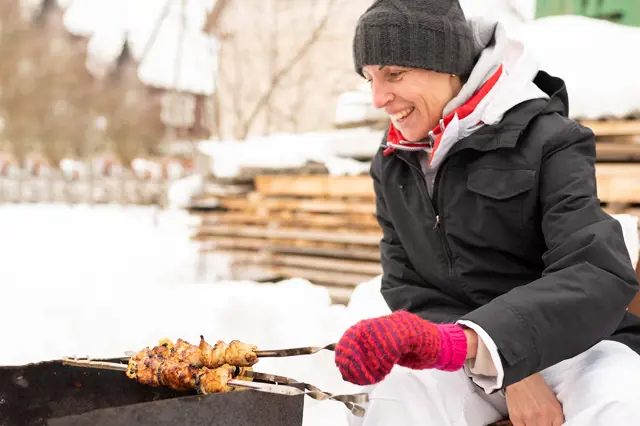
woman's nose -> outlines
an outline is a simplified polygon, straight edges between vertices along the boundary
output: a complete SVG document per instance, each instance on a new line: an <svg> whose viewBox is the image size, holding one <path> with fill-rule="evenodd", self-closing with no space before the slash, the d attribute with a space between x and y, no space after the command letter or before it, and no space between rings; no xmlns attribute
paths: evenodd
<svg viewBox="0 0 640 426"><path fill-rule="evenodd" d="M382 83L372 82L372 102L374 107L379 109L385 107L393 98L393 94L387 89L386 85Z"/></svg>

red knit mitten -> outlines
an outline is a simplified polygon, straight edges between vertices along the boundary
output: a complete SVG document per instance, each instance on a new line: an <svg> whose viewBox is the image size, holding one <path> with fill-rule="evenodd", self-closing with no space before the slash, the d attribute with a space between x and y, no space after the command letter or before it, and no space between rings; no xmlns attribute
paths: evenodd
<svg viewBox="0 0 640 426"><path fill-rule="evenodd" d="M457 325L437 325L405 311L397 311L389 315L361 321L349 328L340 339L335 348L335 362L344 380L359 385L376 384L389 374L395 364L414 369L422 369L433 368L448 371L455 371L462 368L467 354L467 344L463 329Z"/></svg>

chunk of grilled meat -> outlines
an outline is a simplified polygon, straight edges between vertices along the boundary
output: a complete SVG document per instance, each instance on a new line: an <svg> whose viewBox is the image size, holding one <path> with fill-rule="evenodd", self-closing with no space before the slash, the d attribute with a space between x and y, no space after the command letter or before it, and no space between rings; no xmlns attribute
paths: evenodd
<svg viewBox="0 0 640 426"><path fill-rule="evenodd" d="M201 336L199 347L202 358L203 364L211 369L224 364L229 364L241 367L248 367L252 366L258 362L258 358L255 352L258 349L256 345L247 344L237 340L232 341L227 345L224 341L219 341L213 346L206 342L203 336Z"/></svg>

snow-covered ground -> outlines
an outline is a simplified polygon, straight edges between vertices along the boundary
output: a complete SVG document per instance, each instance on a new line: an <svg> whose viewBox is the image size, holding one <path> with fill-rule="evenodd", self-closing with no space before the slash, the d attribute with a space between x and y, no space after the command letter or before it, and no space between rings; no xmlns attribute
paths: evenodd
<svg viewBox="0 0 640 426"><path fill-rule="evenodd" d="M156 215L154 208L44 205L0 206L0 262L2 274L0 304L0 339L13 343L0 353L0 365L17 365L59 358L70 355L115 356L153 344L162 337L182 338L196 343L201 333L210 341L238 339L254 343L265 349L327 344L337 340L344 329L362 315L362 307L385 312L385 305L361 302L350 311L343 306L332 306L327 291L303 280L290 280L272 284L216 281L216 272L225 273L225 258L214 258L207 277L199 278L197 249L187 239L188 216L178 211L164 211ZM358 392L357 388L342 381L333 363L332 353L326 351L311 356L294 358L261 360L256 369L306 381L330 392ZM305 398L305 425L345 424L348 412L342 404L328 401L320 402ZM375 295L376 282L370 285ZM164 313L179 312L178 317Z"/></svg>
<svg viewBox="0 0 640 426"><path fill-rule="evenodd" d="M187 240L189 218L181 211L157 211L146 207L34 205L0 206L0 257L1 261L0 340L11 343L0 354L0 365L17 365L59 358L70 355L101 357L121 356L124 352L152 345L162 337L183 338L196 343L201 333L210 341L238 339L254 343L265 349L327 344L336 341L347 327L360 319L385 314L388 310L379 294L379 280L361 284L356 290L349 307L331 305L327 290L300 279L271 284L221 281L217 279L227 266L224 258L213 258L206 277L200 278L197 271L199 261L196 248ZM359 388L342 381L334 364L331 352L326 351L313 355L294 358L261 360L255 369L288 376L314 384L329 392L359 392ZM348 413L342 403L305 399L304 426L326 425L345 426ZM637 252L636 218L623 218L630 245Z"/></svg>

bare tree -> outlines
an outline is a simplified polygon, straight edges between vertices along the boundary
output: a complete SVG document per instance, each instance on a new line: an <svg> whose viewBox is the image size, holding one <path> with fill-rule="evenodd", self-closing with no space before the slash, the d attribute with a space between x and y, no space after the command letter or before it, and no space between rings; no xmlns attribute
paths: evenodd
<svg viewBox="0 0 640 426"><path fill-rule="evenodd" d="M220 70L218 90L220 118L217 135L222 139L229 136L242 140L252 133L268 133L272 131L292 131L309 130L309 119L320 109L327 110L328 104L320 105L308 95L310 91L323 92L332 99L335 90L327 83L336 79L325 72L339 68L342 75L349 72L349 64L342 60L339 67L335 67L332 62L335 58L326 56L337 40L329 38L329 24L340 12L338 5L342 8L347 7L336 0L308 1L273 0L269 2L253 0L249 2L230 2L227 12L228 19L223 19L217 31L225 36L221 37Z"/></svg>

